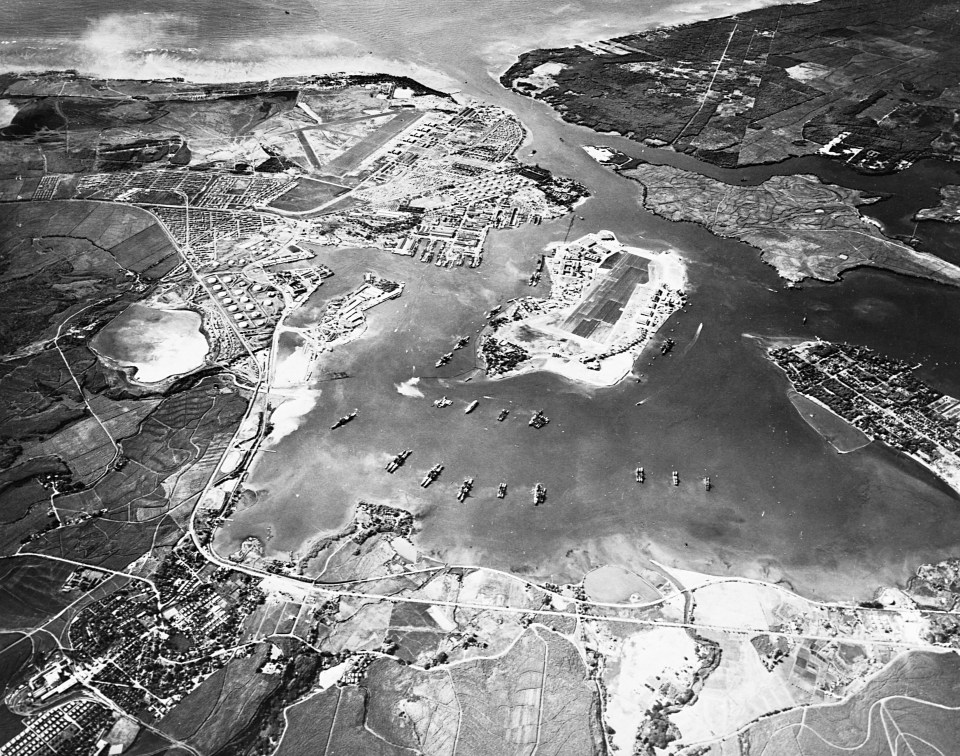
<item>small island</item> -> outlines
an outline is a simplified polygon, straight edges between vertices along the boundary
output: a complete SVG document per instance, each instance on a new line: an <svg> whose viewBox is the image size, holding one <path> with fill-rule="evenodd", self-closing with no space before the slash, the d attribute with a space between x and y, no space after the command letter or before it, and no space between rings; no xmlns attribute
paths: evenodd
<svg viewBox="0 0 960 756"><path fill-rule="evenodd" d="M503 377L541 370L555 372L570 379L601 387L614 385L630 373L634 362L668 318L685 304L686 269L682 259L676 251L658 252L622 245L611 231L600 231L570 242L550 244L542 261L552 281L549 299L523 297L510 302L505 310L494 312L479 341L479 354L489 377Z"/></svg>

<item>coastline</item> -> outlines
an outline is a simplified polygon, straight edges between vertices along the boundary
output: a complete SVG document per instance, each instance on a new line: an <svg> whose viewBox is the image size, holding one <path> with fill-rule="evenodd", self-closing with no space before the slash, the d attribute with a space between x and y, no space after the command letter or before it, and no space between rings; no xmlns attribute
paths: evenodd
<svg viewBox="0 0 960 756"><path fill-rule="evenodd" d="M786 394L798 413L807 423L812 428L840 454L848 454L867 446L874 440L835 413L826 405L815 398L806 396L791 388ZM809 403L827 415L811 413L810 408ZM851 433L847 434L837 427L841 424L849 429ZM833 424L833 429L827 426ZM836 422L831 422L835 418Z"/></svg>

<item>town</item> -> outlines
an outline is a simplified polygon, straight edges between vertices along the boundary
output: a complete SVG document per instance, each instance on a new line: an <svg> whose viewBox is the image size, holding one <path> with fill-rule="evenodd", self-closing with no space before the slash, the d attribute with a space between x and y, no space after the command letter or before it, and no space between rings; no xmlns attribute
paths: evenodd
<svg viewBox="0 0 960 756"><path fill-rule="evenodd" d="M226 134L214 141L206 129L188 141L200 163L184 157L184 142L166 145L170 160L124 166L135 170L102 170L44 175L21 200L82 199L132 204L156 215L176 243L198 281L184 304L201 314L211 345L210 361L228 365L248 386L257 383L263 371L261 352L270 345L276 327L290 311L301 305L332 271L309 261L319 247L372 247L444 268L479 267L488 232L563 215L589 194L583 186L540 167L521 163L514 157L526 134L518 118L502 108L473 102L462 103L389 80L360 82L350 77L313 77L295 81L295 98L240 135ZM223 91L190 98L215 104ZM297 270L280 270L278 266L302 263ZM209 142L219 142L221 148L207 152ZM155 95L165 103L173 95ZM276 92L277 81L265 91Z"/></svg>
<svg viewBox="0 0 960 756"><path fill-rule="evenodd" d="M915 367L902 361L885 357L865 347L847 344L813 341L786 347L774 347L768 350L769 358L784 371L796 391L826 408L863 432L868 438L880 441L922 463L955 489L960 491L960 434L958 430L960 400L943 394L922 382L914 373Z"/></svg>

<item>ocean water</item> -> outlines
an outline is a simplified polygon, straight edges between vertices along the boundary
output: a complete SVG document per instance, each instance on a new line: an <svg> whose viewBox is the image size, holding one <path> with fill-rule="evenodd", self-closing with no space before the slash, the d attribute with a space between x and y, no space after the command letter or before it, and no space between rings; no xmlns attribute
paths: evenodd
<svg viewBox="0 0 960 756"><path fill-rule="evenodd" d="M0 8L0 65L4 68L70 67L107 76L181 76L212 81L330 70L404 70L445 85L475 89L487 70L503 69L520 52L536 46L573 44L579 41L604 38L655 25L718 15L767 4L763 2L669 2L665 0L578 0L558 4L547 0L369 0L360 3L342 0L233 0L229 3L206 0L130 0L121 4L100 0L7 0Z"/></svg>
<svg viewBox="0 0 960 756"><path fill-rule="evenodd" d="M712 572L785 579L806 593L832 597L864 596L880 583L902 581L919 562L960 552L959 498L924 469L877 445L840 456L801 419L786 398L786 381L765 359L753 336L797 336L847 340L926 365L923 374L946 392L960 395L960 344L943 325L960 318L960 290L874 271L850 271L841 283L786 287L749 246L715 238L698 227L659 220L637 207L636 186L588 160L579 145L605 143L722 177L757 179L792 166L758 168L734 175L560 122L547 107L500 89L494 76L525 48L613 36L657 24L730 13L750 6L592 0L562 4L508 0L325 2L230 3L136 0L123 6L91 0L33 5L19 0L0 9L0 68L72 67L109 76L182 76L210 80L265 78L285 73L347 69L399 71L491 100L516 111L531 132L521 156L583 181L594 195L573 217L493 235L481 269L446 271L372 250L322 251L319 259L335 271L299 317L307 323L329 297L354 287L366 269L405 281L405 295L372 311L367 335L323 361L323 372L346 371L350 379L318 383L316 404L269 454L262 454L250 479L260 502L236 515L218 543L225 552L246 535L260 535L276 555L301 550L308 536L340 525L359 499L397 503L419 514L419 544L454 561L488 564L534 575L576 579L595 562L634 563L647 555ZM671 357L641 358L635 368L640 378L607 390L591 390L543 373L499 382L473 377L469 349L440 371L433 364L459 334L474 334L490 306L530 290L522 283L545 243L602 229L611 229L626 243L675 248L690 262L691 306L665 326L677 345ZM809 160L803 169L898 196L869 209L895 233L909 232L909 192L947 181L954 174L938 165L921 166L902 178L867 180ZM447 466L439 482L425 492L417 484L424 471L439 460ZM391 455L408 446L415 453L396 475L382 470ZM940 224L923 224L933 252L952 238ZM473 497L463 506L455 501L456 487L468 475L477 478ZM542 408L552 421L542 432L529 429L525 419ZM548 501L533 509L529 489L539 480L548 487ZM331 422L356 406L358 419L331 433ZM455 405L436 411L430 402L443 394ZM506 501L493 496L501 480L511 487ZM632 480L637 464L648 471L643 487ZM715 486L708 495L698 479L709 473ZM495 422L501 406L512 410L508 422ZM482 404L469 416L461 410L475 398ZM681 486L669 485L673 468L681 473Z"/></svg>

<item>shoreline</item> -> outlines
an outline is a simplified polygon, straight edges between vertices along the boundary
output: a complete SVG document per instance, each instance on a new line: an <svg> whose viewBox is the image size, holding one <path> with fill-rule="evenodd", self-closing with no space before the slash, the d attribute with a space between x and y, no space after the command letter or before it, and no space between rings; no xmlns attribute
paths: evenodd
<svg viewBox="0 0 960 756"><path fill-rule="evenodd" d="M779 5L813 5L820 0L798 0L782 2L778 0L763 0L759 2L741 0L741 3L729 3L721 8L704 3L691 2L663 9L664 18L648 20L644 19L632 24L628 31L606 30L606 34L578 36L575 41L561 39L554 42L541 40L537 47L529 47L518 53L502 68L496 67L488 69L488 73L499 83L503 75L519 62L524 56L547 50L569 50L584 44L590 44L612 40L652 30L668 30L690 25L700 22L734 16L746 12ZM691 6L695 9L684 13L683 9ZM564 122L579 125L571 121ZM504 54L500 57L508 57Z"/></svg>
<svg viewBox="0 0 960 756"><path fill-rule="evenodd" d="M807 424L812 428L840 454L852 453L866 447L873 442L867 435L849 423L816 398L804 395L791 388L787 391L787 395L794 407ZM816 423L814 418L805 413L796 400L803 399L812 403L849 428L864 439L864 443L850 448L841 448L835 440L828 434L827 429L822 428ZM851 432L851 436L856 435Z"/></svg>

